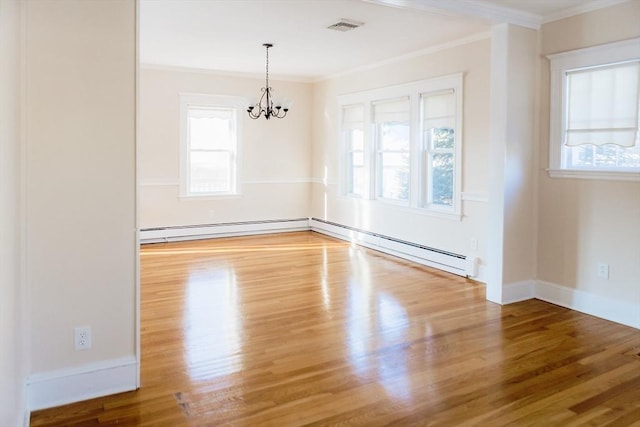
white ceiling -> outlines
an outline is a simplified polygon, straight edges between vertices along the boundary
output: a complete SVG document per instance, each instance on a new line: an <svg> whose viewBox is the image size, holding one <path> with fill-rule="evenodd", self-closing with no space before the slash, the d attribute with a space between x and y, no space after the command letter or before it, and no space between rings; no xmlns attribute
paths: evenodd
<svg viewBox="0 0 640 427"><path fill-rule="evenodd" d="M542 22L545 16L584 4L584 0L142 0L140 18L140 60L144 64L255 74L264 73L264 42L274 43L274 47L270 50L270 73L275 76L313 80L398 57L487 31L492 23L508 21L534 27ZM364 22L364 26L348 32L339 32L325 29L342 18Z"/></svg>

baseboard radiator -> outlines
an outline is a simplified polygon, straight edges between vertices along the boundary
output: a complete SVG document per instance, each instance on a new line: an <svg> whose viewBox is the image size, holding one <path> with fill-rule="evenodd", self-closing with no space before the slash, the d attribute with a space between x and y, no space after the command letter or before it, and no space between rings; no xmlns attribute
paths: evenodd
<svg viewBox="0 0 640 427"><path fill-rule="evenodd" d="M309 230L309 218L269 220L226 223L163 227L140 229L140 241L142 244L215 238L286 232L299 231L305 231Z"/></svg>
<svg viewBox="0 0 640 427"><path fill-rule="evenodd" d="M477 277L477 259L475 258L438 249L360 229L335 223L317 218L310 218L310 225L311 230L344 240L418 263L432 267L465 277Z"/></svg>
<svg viewBox="0 0 640 427"><path fill-rule="evenodd" d="M268 220L182 226L175 226L140 229L140 242L143 244L240 236L310 230L344 240L424 265L432 267L465 277L476 277L478 267L476 258L450 252L360 229L316 218L299 218L295 219Z"/></svg>

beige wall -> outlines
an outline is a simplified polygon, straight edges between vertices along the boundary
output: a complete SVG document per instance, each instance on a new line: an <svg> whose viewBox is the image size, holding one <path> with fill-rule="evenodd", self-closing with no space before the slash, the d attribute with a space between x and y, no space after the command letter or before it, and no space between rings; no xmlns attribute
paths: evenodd
<svg viewBox="0 0 640 427"><path fill-rule="evenodd" d="M27 134L26 185L27 263L29 294L31 374L45 373L123 357L133 357L135 353L136 203L135 187L135 2L127 0L97 1L56 0L27 2L26 58L27 62L26 130ZM92 329L92 350L75 352L73 346L73 327L90 325Z"/></svg>
<svg viewBox="0 0 640 427"><path fill-rule="evenodd" d="M24 285L21 279L20 266L21 253L20 188L20 84L19 76L21 35L21 4L14 0L0 0L0 7L0 96L0 350L0 426L16 426L22 424L26 404L25 399L26 354L24 337L27 331L24 313Z"/></svg>
<svg viewBox="0 0 640 427"><path fill-rule="evenodd" d="M486 37L476 41L395 63L318 82L314 88L312 136L313 140L312 162L313 184L311 216L461 254L479 256L482 264L486 263L487 227L487 203L482 201L464 201L462 206L463 216L461 220L433 217L390 205L352 199L339 195L339 180L338 95L400 84L455 73L464 72L462 188L463 193L486 198L488 193L489 93L490 53L490 39ZM478 251L470 251L470 238L478 239Z"/></svg>
<svg viewBox="0 0 640 427"><path fill-rule="evenodd" d="M286 119L252 120L245 115L240 118L244 121L241 149L240 177L241 195L236 197L198 199L198 198L183 199L179 198L180 162L180 93L188 93L239 96L254 99L264 85L264 80L210 73L142 68L140 80L140 123L141 127L140 166L141 197L140 202L141 228L298 218L308 217L310 162L310 116L311 84L301 82L269 81L278 95L293 100L293 106Z"/></svg>
<svg viewBox="0 0 640 427"><path fill-rule="evenodd" d="M542 47L542 54L547 55L582 48L638 37L640 30L638 23L640 16L640 0L630 0L624 3L592 12L574 16L544 24L541 29Z"/></svg>
<svg viewBox="0 0 640 427"><path fill-rule="evenodd" d="M541 75L541 116L539 164L538 279L626 303L640 305L640 183L612 181L550 178L544 168L548 167L549 139L549 62L542 58ZM640 36L640 2L632 1L627 3L546 24L542 28L542 55L561 52ZM598 279L596 267L598 262L610 263L610 280Z"/></svg>

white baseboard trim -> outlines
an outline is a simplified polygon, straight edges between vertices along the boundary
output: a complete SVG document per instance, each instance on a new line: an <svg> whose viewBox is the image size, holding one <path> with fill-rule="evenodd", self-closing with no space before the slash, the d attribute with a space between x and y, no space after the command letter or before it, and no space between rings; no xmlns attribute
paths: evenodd
<svg viewBox="0 0 640 427"><path fill-rule="evenodd" d="M640 329L640 304L634 304L623 301L616 300L560 285L538 280L527 280L503 285L502 304L508 304L535 298L547 302L607 320Z"/></svg>
<svg viewBox="0 0 640 427"><path fill-rule="evenodd" d="M527 280L503 285L502 304L508 304L522 301L535 298L536 288L536 284L535 280Z"/></svg>
<svg viewBox="0 0 640 427"><path fill-rule="evenodd" d="M30 376L27 381L28 410L33 411L57 406L122 392L134 390L137 388L137 362L135 357L131 356L88 365L81 367L42 373L37 373Z"/></svg>
<svg viewBox="0 0 640 427"><path fill-rule="evenodd" d="M327 235L363 246L407 260L462 276L473 276L477 274L477 260L460 255L426 247L370 232L364 231L318 219L312 218L309 222L312 231Z"/></svg>
<svg viewBox="0 0 640 427"><path fill-rule="evenodd" d="M140 241L142 244L153 243L228 237L287 232L300 231L306 231L310 230L308 218L298 218L296 219L289 219L241 222L235 223L205 224L206 225L184 226L164 227L144 229L140 230Z"/></svg>
<svg viewBox="0 0 640 427"><path fill-rule="evenodd" d="M595 295L590 293L543 281L537 281L535 288L535 298L577 311L636 328L640 329L640 304L634 304L623 301L613 300L599 295Z"/></svg>

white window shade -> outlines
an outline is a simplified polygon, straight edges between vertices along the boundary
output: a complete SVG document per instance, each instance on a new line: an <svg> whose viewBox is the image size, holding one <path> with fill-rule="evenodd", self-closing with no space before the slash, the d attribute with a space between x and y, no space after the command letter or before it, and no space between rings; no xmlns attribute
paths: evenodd
<svg viewBox="0 0 640 427"><path fill-rule="evenodd" d="M235 144L235 137L233 129L234 118L234 109L218 109L188 106L188 136L190 149L200 149L204 150L221 149L225 150Z"/></svg>
<svg viewBox="0 0 640 427"><path fill-rule="evenodd" d="M638 95L640 87L640 61L625 62L607 66L570 71L566 73L567 85L567 103L566 130L564 142L566 146L575 146L587 144L599 145L612 144L624 147L631 147L636 144L638 136Z"/></svg>
<svg viewBox="0 0 640 427"><path fill-rule="evenodd" d="M197 106L188 106L188 117L191 119L209 119L230 120L233 118L234 112L232 109L227 108L225 109L209 108Z"/></svg>
<svg viewBox="0 0 640 427"><path fill-rule="evenodd" d="M364 128L364 105L351 105L343 108L343 117L342 130L360 130Z"/></svg>
<svg viewBox="0 0 640 427"><path fill-rule="evenodd" d="M453 128L455 125L455 92L451 90L441 92L428 94L422 94L423 127L424 129L439 128Z"/></svg>
<svg viewBox="0 0 640 427"><path fill-rule="evenodd" d="M410 121L410 104L408 96L392 100L376 102L373 105L373 121L377 124L395 122L405 123Z"/></svg>

